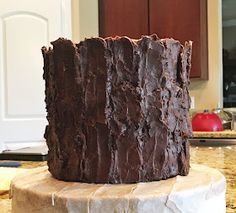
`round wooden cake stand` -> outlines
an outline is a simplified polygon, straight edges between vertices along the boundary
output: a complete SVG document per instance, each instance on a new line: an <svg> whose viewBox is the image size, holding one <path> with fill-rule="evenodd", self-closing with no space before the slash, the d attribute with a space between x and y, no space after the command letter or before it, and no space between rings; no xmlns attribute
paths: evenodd
<svg viewBox="0 0 236 213"><path fill-rule="evenodd" d="M53 212L58 213L65 212L76 213L152 213L171 213L175 212L188 213L207 213L211 212L218 213L223 213L226 209L225 195L226 183L224 176L217 170L201 165L196 164L192 165L188 176L179 176L166 180L153 182L132 184L90 184L74 182L65 182L54 179L45 167L36 168L19 175L12 181L11 189L12 203L12 213L49 213Z"/></svg>

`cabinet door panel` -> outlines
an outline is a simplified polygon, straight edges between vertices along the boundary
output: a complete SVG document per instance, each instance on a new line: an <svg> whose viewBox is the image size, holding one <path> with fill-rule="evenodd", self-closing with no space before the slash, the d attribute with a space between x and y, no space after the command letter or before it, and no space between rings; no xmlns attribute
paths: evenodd
<svg viewBox="0 0 236 213"><path fill-rule="evenodd" d="M112 0L99 0L99 35L103 37L112 36L124 36L122 35L128 36L132 38L140 38L140 36L148 34L148 0L120 0L116 1Z"/></svg>
<svg viewBox="0 0 236 213"><path fill-rule="evenodd" d="M193 51L192 62L191 77L194 78L208 79L208 67L207 60L208 62L207 53L207 0L149 0L150 20L150 33L155 33L162 38L167 37L171 37L179 40L183 43L187 40L193 40Z"/></svg>

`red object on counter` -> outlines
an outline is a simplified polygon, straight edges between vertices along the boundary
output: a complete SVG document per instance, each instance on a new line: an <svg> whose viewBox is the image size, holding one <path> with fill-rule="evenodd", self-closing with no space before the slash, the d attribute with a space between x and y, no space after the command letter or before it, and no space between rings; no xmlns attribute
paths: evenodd
<svg viewBox="0 0 236 213"><path fill-rule="evenodd" d="M223 128L221 120L217 114L209 112L205 110L205 111L201 113L197 113L192 119L192 127L193 131L223 131Z"/></svg>

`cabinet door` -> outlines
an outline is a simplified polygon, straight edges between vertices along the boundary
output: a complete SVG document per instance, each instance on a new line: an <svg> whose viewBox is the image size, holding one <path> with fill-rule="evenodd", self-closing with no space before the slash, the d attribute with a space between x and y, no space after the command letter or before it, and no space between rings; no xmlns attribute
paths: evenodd
<svg viewBox="0 0 236 213"><path fill-rule="evenodd" d="M160 38L171 37L180 40L182 44L187 40L193 40L193 51L192 60L191 77L196 78L207 79L208 75L207 38L207 0L149 0L150 20L150 33L156 33Z"/></svg>
<svg viewBox="0 0 236 213"><path fill-rule="evenodd" d="M148 27L148 0L120 0L116 1L112 0L99 0L99 34L101 37L116 36L116 35L121 36L127 36L133 38L140 38L141 35L147 35L149 32Z"/></svg>

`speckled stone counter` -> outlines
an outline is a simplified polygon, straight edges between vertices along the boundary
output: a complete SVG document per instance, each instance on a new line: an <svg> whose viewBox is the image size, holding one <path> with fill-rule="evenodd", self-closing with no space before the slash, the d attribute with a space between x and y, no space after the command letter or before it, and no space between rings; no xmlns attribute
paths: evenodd
<svg viewBox="0 0 236 213"><path fill-rule="evenodd" d="M226 147L191 147L191 163L197 163L209 166L210 167L219 169L225 176L227 181L227 190L226 194L227 208L227 213L236 213L236 146ZM4 193L6 194L0 195L0 205L1 213L10 213L11 200L8 199L9 197L8 193ZM21 165L25 168L32 168L46 165L46 162L25 162Z"/></svg>
<svg viewBox="0 0 236 213"><path fill-rule="evenodd" d="M234 130L230 131L232 130L224 130L226 131L210 132L200 132L194 131L193 133L193 137L196 138L232 138L236 139L236 131Z"/></svg>

